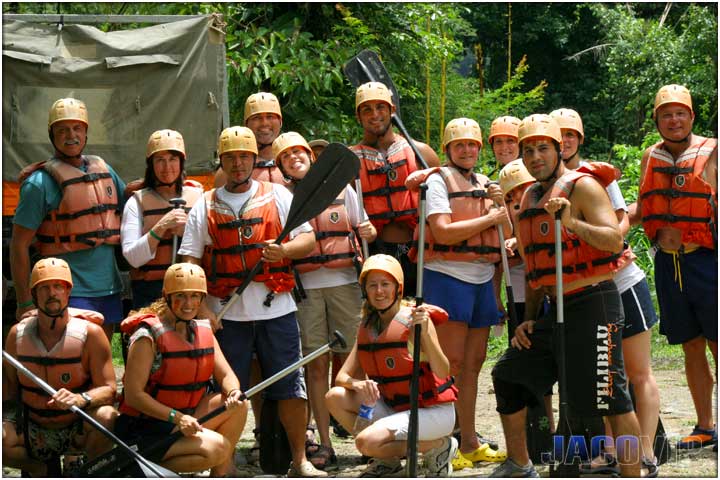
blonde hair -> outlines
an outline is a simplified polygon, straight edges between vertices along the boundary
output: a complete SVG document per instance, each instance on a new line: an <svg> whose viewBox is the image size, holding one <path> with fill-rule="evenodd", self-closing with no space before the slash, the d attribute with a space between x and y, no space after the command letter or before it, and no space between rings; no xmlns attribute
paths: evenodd
<svg viewBox="0 0 720 480"><path fill-rule="evenodd" d="M130 311L129 316L132 316L138 314L153 314L158 316L162 318L168 313L170 313L170 310L164 298L159 298L149 305L141 308L137 310Z"/></svg>

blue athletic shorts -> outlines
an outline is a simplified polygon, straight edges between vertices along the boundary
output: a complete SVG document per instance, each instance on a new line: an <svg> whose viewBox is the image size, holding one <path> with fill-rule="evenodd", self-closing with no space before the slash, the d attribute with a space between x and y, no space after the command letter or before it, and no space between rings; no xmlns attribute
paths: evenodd
<svg viewBox="0 0 720 480"><path fill-rule="evenodd" d="M717 258L714 251L706 248L701 248L690 253L679 253L675 255L658 250L655 256L655 279L660 315L660 332L667 337L669 344L681 344L700 336L712 341L717 341L718 297Z"/></svg>
<svg viewBox="0 0 720 480"><path fill-rule="evenodd" d="M439 306L448 312L450 320L467 323L469 328L476 328L489 327L499 323L498 309L491 280L482 284L474 284L465 282L445 274L427 269L423 269L423 287L424 299L427 303Z"/></svg>
<svg viewBox="0 0 720 480"><path fill-rule="evenodd" d="M292 312L286 315L272 319L259 321L222 321L223 328L216 332L216 337L223 353L241 383L242 390L247 391L250 386L250 365L255 351L261 368L262 379L266 379L300 359L300 335L295 313ZM307 398L302 369L298 369L263 390L263 398L275 400L283 400L297 398Z"/></svg>
<svg viewBox="0 0 720 480"><path fill-rule="evenodd" d="M648 330L658 322L646 278L643 279L621 294L622 301L625 317L625 326L622 332L622 339L628 338Z"/></svg>
<svg viewBox="0 0 720 480"><path fill-rule="evenodd" d="M91 310L101 313L104 317L104 324L113 324L120 323L124 318L123 314L122 293L100 297L79 297L71 296L69 300L69 307Z"/></svg>

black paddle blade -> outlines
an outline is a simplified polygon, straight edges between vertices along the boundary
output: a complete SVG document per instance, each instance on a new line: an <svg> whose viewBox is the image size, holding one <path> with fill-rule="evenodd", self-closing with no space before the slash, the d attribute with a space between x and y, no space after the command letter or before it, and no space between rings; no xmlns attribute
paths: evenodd
<svg viewBox="0 0 720 480"><path fill-rule="evenodd" d="M358 175L360 164L358 157L345 146L339 143L331 143L324 150L305 176L296 186L293 195L293 199L286 224L280 237L283 237L282 233L289 233L292 229L322 213L349 183Z"/></svg>
<svg viewBox="0 0 720 480"><path fill-rule="evenodd" d="M343 70L350 83L356 88L365 83L372 81L380 82L386 85L391 92L393 97L393 102L396 108L397 115L400 116L400 97L391 77L377 54L370 50L363 50L344 64Z"/></svg>

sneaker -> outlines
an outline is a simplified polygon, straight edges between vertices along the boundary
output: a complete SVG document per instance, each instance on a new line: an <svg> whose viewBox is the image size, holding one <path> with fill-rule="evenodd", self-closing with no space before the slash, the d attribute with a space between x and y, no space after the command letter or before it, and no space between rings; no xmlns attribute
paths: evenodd
<svg viewBox="0 0 720 480"><path fill-rule="evenodd" d="M436 477L448 477L453 471L452 460L455 456L458 450L458 441L453 437L445 437L443 444L439 447L429 450L423 454L424 465L427 470L427 476Z"/></svg>
<svg viewBox="0 0 720 480"><path fill-rule="evenodd" d="M328 477L328 473L321 470L316 469L311 462L305 461L297 468L292 461L286 477L291 478L296 478L300 477L309 478L313 478Z"/></svg>
<svg viewBox="0 0 720 480"><path fill-rule="evenodd" d="M538 478L539 476L531 461L526 466L520 466L511 459L508 459L495 469L490 475L491 478Z"/></svg>
<svg viewBox="0 0 720 480"><path fill-rule="evenodd" d="M703 429L696 425L691 434L678 441L676 447L678 449L697 449L717 442L717 434L715 429Z"/></svg>
<svg viewBox="0 0 720 480"><path fill-rule="evenodd" d="M363 478L382 477L400 477L404 476L403 467L400 458L394 457L390 459L371 458L365 471L359 476Z"/></svg>
<svg viewBox="0 0 720 480"><path fill-rule="evenodd" d="M658 476L659 470L656 460L655 461L647 459L648 458L643 457L641 467L641 477L648 478L655 478Z"/></svg>

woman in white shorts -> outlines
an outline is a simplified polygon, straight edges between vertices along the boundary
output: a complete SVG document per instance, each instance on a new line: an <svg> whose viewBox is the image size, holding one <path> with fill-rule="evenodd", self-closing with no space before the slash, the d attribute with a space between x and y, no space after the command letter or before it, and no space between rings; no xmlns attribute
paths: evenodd
<svg viewBox="0 0 720 480"><path fill-rule="evenodd" d="M376 477L395 475L402 471L401 458L406 454L409 418L410 380L413 365L412 354L414 325L421 325L421 372L419 385L418 436L418 451L422 453L427 476L448 476L452 471L451 461L457 451L457 441L451 436L455 420L454 403L457 398L457 390L449 373L449 363L440 346L434 324L447 321L447 312L437 307L425 305L415 308L401 305L404 278L401 266L395 258L381 254L370 257L364 264L359 281L366 298L362 311L362 320L355 343L336 379L336 386L326 394L326 402L331 413L346 429L353 431L358 451L371 458L368 468L361 476ZM373 410L368 427L360 430L362 419L357 413Z"/></svg>

